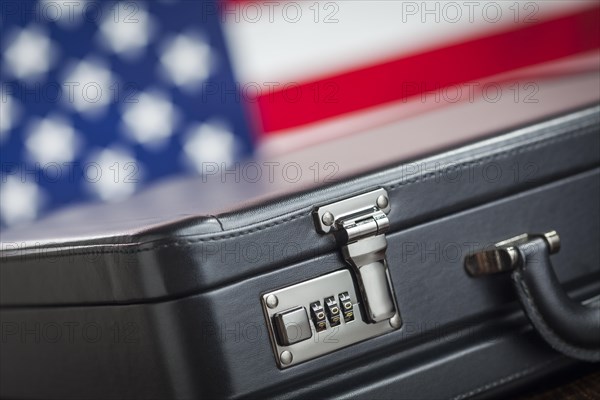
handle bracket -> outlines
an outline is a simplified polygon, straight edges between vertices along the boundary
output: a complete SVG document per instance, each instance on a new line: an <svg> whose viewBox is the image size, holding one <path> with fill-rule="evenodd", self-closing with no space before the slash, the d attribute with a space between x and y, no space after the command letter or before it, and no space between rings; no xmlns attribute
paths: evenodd
<svg viewBox="0 0 600 400"><path fill-rule="evenodd" d="M465 269L471 277L481 277L506 272L510 272L513 283L522 307L533 326L546 342L556 350L573 358L588 361L600 361L600 307L576 302L570 298L560 284L550 261L550 255L560 250L560 238L555 230L541 235L533 235L523 234L496 244L493 249L483 251L467 256L465 260Z"/></svg>

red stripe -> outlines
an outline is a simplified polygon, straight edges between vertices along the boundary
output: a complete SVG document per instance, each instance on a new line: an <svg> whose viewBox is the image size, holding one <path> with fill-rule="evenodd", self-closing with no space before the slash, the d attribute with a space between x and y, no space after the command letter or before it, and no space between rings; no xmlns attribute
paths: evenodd
<svg viewBox="0 0 600 400"><path fill-rule="evenodd" d="M264 134L273 134L279 131L312 123L329 118L422 94L431 90L473 81L516 69L554 60L600 48L599 6L574 14L451 46L355 70L290 87L259 96L256 100ZM428 83L417 87L412 83ZM319 97L315 97L315 93L320 93Z"/></svg>

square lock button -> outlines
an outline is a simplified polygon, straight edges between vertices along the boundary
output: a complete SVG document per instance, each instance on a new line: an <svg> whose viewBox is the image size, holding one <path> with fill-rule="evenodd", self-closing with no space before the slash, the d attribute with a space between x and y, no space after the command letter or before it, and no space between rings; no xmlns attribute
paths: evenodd
<svg viewBox="0 0 600 400"><path fill-rule="evenodd" d="M295 308L278 313L273 318L274 323L276 328L277 336L280 345L285 346L291 345L303 341L312 337L312 333L306 310L304 307L300 306Z"/></svg>

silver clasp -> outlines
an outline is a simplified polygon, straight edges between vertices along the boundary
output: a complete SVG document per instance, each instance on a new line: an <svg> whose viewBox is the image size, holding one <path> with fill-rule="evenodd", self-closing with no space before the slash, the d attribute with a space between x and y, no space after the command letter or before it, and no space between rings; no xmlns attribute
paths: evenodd
<svg viewBox="0 0 600 400"><path fill-rule="evenodd" d="M393 318L396 325L400 324L400 319L397 309L385 256L387 246L387 242L385 234L389 228L389 220L387 216L391 209L387 193L383 188L356 196L317 208L314 213L316 230L322 233L334 233L338 242L341 246L341 251L346 262L352 266L356 276L365 307L367 322L374 323Z"/></svg>

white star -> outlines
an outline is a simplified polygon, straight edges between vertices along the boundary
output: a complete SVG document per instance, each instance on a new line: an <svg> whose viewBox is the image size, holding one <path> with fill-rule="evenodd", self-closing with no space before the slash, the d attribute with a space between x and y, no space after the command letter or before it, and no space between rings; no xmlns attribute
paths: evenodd
<svg viewBox="0 0 600 400"><path fill-rule="evenodd" d="M62 98L65 103L71 108L87 116L96 117L102 114L110 103L113 93L115 78L102 60L91 57L72 64L67 67L63 83L63 86L67 92Z"/></svg>
<svg viewBox="0 0 600 400"><path fill-rule="evenodd" d="M141 170L137 161L128 151L118 148L107 148L93 154L86 165L86 183L88 190L92 192L95 196L104 201L111 202L119 201L128 197L135 192L140 180Z"/></svg>
<svg viewBox="0 0 600 400"><path fill-rule="evenodd" d="M8 136L9 131L17 122L21 114L21 106L13 97L2 91L0 91L0 143L4 141Z"/></svg>
<svg viewBox="0 0 600 400"><path fill-rule="evenodd" d="M205 40L198 36L188 35L181 34L174 38L167 39L163 45L160 58L160 71L164 77L179 87L186 89L195 89L208 77L212 69L211 50Z"/></svg>
<svg viewBox="0 0 600 400"><path fill-rule="evenodd" d="M48 38L43 29L36 26L31 26L24 29L14 31L8 35L7 46L4 52L4 64L5 70L17 79L26 80L31 80L43 77L54 64L56 62L58 53L57 46Z"/></svg>
<svg viewBox="0 0 600 400"><path fill-rule="evenodd" d="M198 124L193 126L188 130L183 148L187 159L192 162L198 172L203 171L203 163L221 163L230 164L234 161L239 145L234 134L230 132L224 124L217 122L208 122L210 123Z"/></svg>
<svg viewBox="0 0 600 400"><path fill-rule="evenodd" d="M79 149L80 142L76 132L66 119L55 116L32 122L29 127L29 134L26 140L25 145L29 156L32 160L41 164L42 166L49 163L66 163L74 160Z"/></svg>
<svg viewBox="0 0 600 400"><path fill-rule="evenodd" d="M26 181L14 176L9 176L4 183L0 184L0 218L7 226L11 226L32 221L37 217L39 208L42 201L42 193L38 185L33 182Z"/></svg>
<svg viewBox="0 0 600 400"><path fill-rule="evenodd" d="M153 92L149 91L138 94L137 99L137 103L129 103L125 104L123 114L123 128L129 136L139 143L151 147L161 147L171 135L179 120L179 114L177 110L166 96L158 92Z"/></svg>
<svg viewBox="0 0 600 400"><path fill-rule="evenodd" d="M100 24L99 33L99 40L106 48L127 59L134 59L139 56L154 36L156 32L156 24L151 16L141 7L139 2L127 2L125 3L115 3L114 12L107 13Z"/></svg>
<svg viewBox="0 0 600 400"><path fill-rule="evenodd" d="M71 29L80 25L83 20L88 2L90 0L65 1L50 0L40 0L37 8L38 18L44 21L55 22L64 28Z"/></svg>

